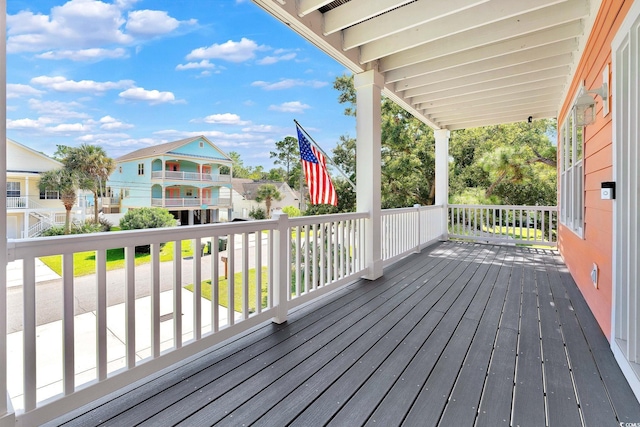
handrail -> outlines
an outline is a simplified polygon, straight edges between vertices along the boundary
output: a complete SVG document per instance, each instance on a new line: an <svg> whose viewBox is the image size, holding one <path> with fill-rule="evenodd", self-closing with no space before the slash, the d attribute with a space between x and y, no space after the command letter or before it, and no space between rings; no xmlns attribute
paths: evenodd
<svg viewBox="0 0 640 427"><path fill-rule="evenodd" d="M449 233L451 238L511 245L533 245L557 247L558 208L555 206L522 206L500 205L459 205L449 205L448 213Z"/></svg>

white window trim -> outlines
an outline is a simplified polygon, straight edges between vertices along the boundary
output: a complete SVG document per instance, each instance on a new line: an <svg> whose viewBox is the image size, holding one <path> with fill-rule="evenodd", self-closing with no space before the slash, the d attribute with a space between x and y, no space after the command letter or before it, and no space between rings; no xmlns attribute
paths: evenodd
<svg viewBox="0 0 640 427"><path fill-rule="evenodd" d="M560 182L561 201L560 222L566 227L571 230L581 238L584 238L584 212L585 208L584 185L585 178L584 169L584 127L579 135L578 129L575 125L575 109L572 109L567 116L561 128L560 139L561 144L560 151L561 155ZM579 155L578 149L579 144L582 149Z"/></svg>

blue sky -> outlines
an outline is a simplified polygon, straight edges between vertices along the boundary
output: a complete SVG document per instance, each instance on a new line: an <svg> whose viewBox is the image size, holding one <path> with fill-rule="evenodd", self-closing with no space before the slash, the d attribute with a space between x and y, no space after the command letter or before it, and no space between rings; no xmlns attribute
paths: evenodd
<svg viewBox="0 0 640 427"><path fill-rule="evenodd" d="M275 142L295 133L293 119L297 119L326 151L334 147L341 134L355 135L355 119L343 115L343 107L337 101L338 92L332 87L334 79L347 71L248 0L103 0L51 0L29 1L12 0L7 3L7 137L52 156L57 144L75 146L85 143L100 145L114 158L139 148L202 134L226 152L238 151L245 165L273 167L268 151L274 150Z"/></svg>

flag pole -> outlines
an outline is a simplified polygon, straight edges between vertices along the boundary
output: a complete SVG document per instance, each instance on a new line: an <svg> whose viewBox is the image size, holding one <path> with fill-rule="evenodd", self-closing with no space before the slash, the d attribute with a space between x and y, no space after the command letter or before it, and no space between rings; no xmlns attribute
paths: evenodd
<svg viewBox="0 0 640 427"><path fill-rule="evenodd" d="M334 166L338 171L352 187L354 193L356 190L356 185L349 178L335 163L330 156L327 155L327 154L311 136L300 124L295 118L294 123L304 132L309 139L315 146L315 147L319 149L326 159L328 159L332 166Z"/></svg>

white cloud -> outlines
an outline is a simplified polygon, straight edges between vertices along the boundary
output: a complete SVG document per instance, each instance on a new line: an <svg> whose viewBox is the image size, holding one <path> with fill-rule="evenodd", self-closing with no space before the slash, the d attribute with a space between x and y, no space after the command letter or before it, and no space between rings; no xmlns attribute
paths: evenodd
<svg viewBox="0 0 640 427"><path fill-rule="evenodd" d="M262 81L255 81L251 83L251 86L264 88L262 89L270 91L273 90L280 90L289 89L293 87L301 86L305 87L320 88L325 86L329 83L315 80L311 80L307 81L298 79L283 79L273 83Z"/></svg>
<svg viewBox="0 0 640 427"><path fill-rule="evenodd" d="M82 104L75 102L47 101L41 101L33 98L29 100L29 107L43 116L67 119L72 118L78 118L87 119L91 117L87 114L76 110L85 108Z"/></svg>
<svg viewBox="0 0 640 427"><path fill-rule="evenodd" d="M86 61L98 61L104 59L111 59L124 58L128 57L127 51L122 48L109 49L97 48L88 48L90 49L70 50L49 51L35 56L40 59L57 60L61 60L65 59L77 62Z"/></svg>
<svg viewBox="0 0 640 427"><path fill-rule="evenodd" d="M83 142L95 144L107 145L111 145L114 141L118 141L124 139L129 139L130 135L123 133L104 133L100 134L86 134L78 137L76 140Z"/></svg>
<svg viewBox="0 0 640 427"><path fill-rule="evenodd" d="M90 127L84 124L80 123L70 123L68 124L60 124L56 126L47 128L47 132L58 133L84 132L91 130Z"/></svg>
<svg viewBox="0 0 640 427"><path fill-rule="evenodd" d="M253 125L242 129L243 132L247 132L268 133L283 133L288 132L280 127L279 127L271 125Z"/></svg>
<svg viewBox="0 0 640 427"><path fill-rule="evenodd" d="M207 116L202 120L206 123L213 124L238 125L247 125L251 122L241 120L240 116L230 113L224 113L222 114L215 114Z"/></svg>
<svg viewBox="0 0 640 427"><path fill-rule="evenodd" d="M215 67L216 66L206 59L204 59L199 62L189 62L186 64L179 64L176 66L176 70L202 69L214 69Z"/></svg>
<svg viewBox="0 0 640 427"><path fill-rule="evenodd" d="M176 102L173 92L153 90L149 90L139 87L133 87L122 92L118 95L123 99L133 101L143 101L148 102L152 105L170 102L171 103Z"/></svg>
<svg viewBox="0 0 640 427"><path fill-rule="evenodd" d="M178 28L181 22L174 18L169 16L166 11L152 10L139 10L129 12L126 27L129 33L142 36L155 36L169 33ZM194 24L198 21L190 20L187 24Z"/></svg>
<svg viewBox="0 0 640 427"><path fill-rule="evenodd" d="M105 92L109 90L118 90L134 87L134 81L130 80L121 80L117 82L98 82L91 80L83 80L79 81L69 80L62 76L39 76L31 79L31 83L46 87L59 92L88 92L92 93L99 92Z"/></svg>
<svg viewBox="0 0 640 427"><path fill-rule="evenodd" d="M131 36L122 32L119 28L125 23L119 5L90 0L71 0L60 6L56 6L51 9L50 15L36 14L26 10L7 16L7 26L8 30L7 49L8 53L23 52L34 52L59 48L70 48L78 49L94 47L110 44L128 44L134 40Z"/></svg>
<svg viewBox="0 0 640 427"><path fill-rule="evenodd" d="M29 129L33 130L36 129L43 129L46 125L50 123L50 120L43 118L39 118L36 120L28 118L18 119L15 120L7 119L7 129L13 130L22 129L22 130Z"/></svg>
<svg viewBox="0 0 640 427"><path fill-rule="evenodd" d="M120 130L129 129L135 127L131 124L125 123L118 120L110 116L104 116L98 121L101 123L100 128L106 130Z"/></svg>
<svg viewBox="0 0 640 427"><path fill-rule="evenodd" d="M105 50L101 52L93 52L90 50L115 45L127 46L135 43L137 38L147 38L170 33L182 25L192 25L198 23L195 19L180 21L168 15L167 11L151 10L142 10L130 11L125 19L123 13L134 5L135 0L117 0L113 3L97 0L70 0L61 5L53 7L48 15L24 10L14 15L7 15L7 49L8 53L27 52L46 52L42 58L55 59L66 58L76 60L82 60L112 58L119 58L123 56L121 52ZM59 49L63 49L64 53L55 53ZM72 52L77 52L75 58Z"/></svg>
<svg viewBox="0 0 640 427"><path fill-rule="evenodd" d="M286 102L279 105L270 105L269 110L281 112L296 113L304 113L304 110L311 108L309 105L302 103L298 101L293 101L291 102Z"/></svg>
<svg viewBox="0 0 640 427"><path fill-rule="evenodd" d="M43 91L36 89L29 85L21 84L7 84L6 87L7 92L6 95L7 99L16 98L23 96L38 96L44 93Z"/></svg>
<svg viewBox="0 0 640 427"><path fill-rule="evenodd" d="M297 55L298 54L291 52L293 53L288 53L280 55L272 56L267 56L255 62L258 64L261 65L269 65L282 61L288 61L294 59Z"/></svg>
<svg viewBox="0 0 640 427"><path fill-rule="evenodd" d="M264 48L257 45L255 41L243 37L238 43L230 40L222 44L214 44L208 47L203 47L195 49L185 57L188 60L207 59L211 59L215 58L237 63L246 61L255 58L255 52Z"/></svg>

